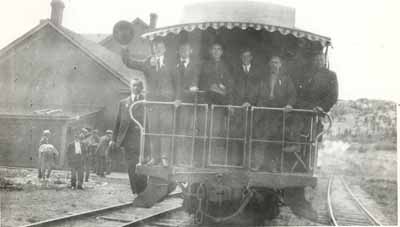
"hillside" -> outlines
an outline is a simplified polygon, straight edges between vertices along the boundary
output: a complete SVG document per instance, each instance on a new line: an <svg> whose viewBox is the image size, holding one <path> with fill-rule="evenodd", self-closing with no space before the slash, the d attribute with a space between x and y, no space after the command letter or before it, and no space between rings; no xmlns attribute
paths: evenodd
<svg viewBox="0 0 400 227"><path fill-rule="evenodd" d="M396 104L390 101L363 99L359 99L357 100L339 100L337 104L334 106L330 112L334 122L332 129L329 133L328 138L345 140L348 141L368 143L379 141L383 139L390 142L395 143L397 134L396 117Z"/></svg>

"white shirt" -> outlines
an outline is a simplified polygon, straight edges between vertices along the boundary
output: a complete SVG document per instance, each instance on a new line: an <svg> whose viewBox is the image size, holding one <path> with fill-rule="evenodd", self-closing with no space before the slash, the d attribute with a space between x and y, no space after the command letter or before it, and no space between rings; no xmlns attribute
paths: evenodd
<svg viewBox="0 0 400 227"><path fill-rule="evenodd" d="M248 73L250 70L251 64L247 65L243 65L243 68L244 72Z"/></svg>
<svg viewBox="0 0 400 227"><path fill-rule="evenodd" d="M134 102L136 97L136 95L135 94L131 94L131 101Z"/></svg>
<svg viewBox="0 0 400 227"><path fill-rule="evenodd" d="M183 58L179 59L182 60L180 61L184 63L184 67L187 68L189 63L190 63L190 59L188 58L184 59Z"/></svg>
<svg viewBox="0 0 400 227"><path fill-rule="evenodd" d="M81 146L80 142L76 141L74 141L75 149L75 153L77 154L81 154L82 153L81 150Z"/></svg>
<svg viewBox="0 0 400 227"><path fill-rule="evenodd" d="M160 67L160 68L164 66L164 56L158 56L160 57L156 57L158 67L159 65Z"/></svg>

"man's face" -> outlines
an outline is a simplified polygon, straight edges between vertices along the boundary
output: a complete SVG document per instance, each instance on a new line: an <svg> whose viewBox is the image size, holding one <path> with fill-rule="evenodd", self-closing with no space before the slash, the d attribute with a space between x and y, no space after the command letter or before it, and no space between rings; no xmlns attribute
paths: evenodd
<svg viewBox="0 0 400 227"><path fill-rule="evenodd" d="M83 140L85 136L83 132L82 132L80 133L79 133L78 137L77 135L77 140Z"/></svg>
<svg viewBox="0 0 400 227"><path fill-rule="evenodd" d="M324 68L325 66L325 59L324 55L320 54L316 56L315 56L313 60L313 63L314 67L319 68Z"/></svg>
<svg viewBox="0 0 400 227"><path fill-rule="evenodd" d="M223 53L223 51L222 46L218 44L215 44L211 47L210 52L213 59L219 61Z"/></svg>
<svg viewBox="0 0 400 227"><path fill-rule="evenodd" d="M192 52L192 50L190 46L191 45L185 44L187 45L183 45L179 47L179 56L184 59L185 59L189 58Z"/></svg>
<svg viewBox="0 0 400 227"><path fill-rule="evenodd" d="M154 52L157 57L163 56L166 50L165 45L163 42L159 42L155 43L153 47L154 47Z"/></svg>
<svg viewBox="0 0 400 227"><path fill-rule="evenodd" d="M280 69L282 65L281 61L279 57L272 57L269 63L270 69L272 74L273 73L279 73Z"/></svg>
<svg viewBox="0 0 400 227"><path fill-rule="evenodd" d="M247 52L243 52L241 55L242 64L247 65L251 64L252 59L253 59L252 55L250 51L245 51Z"/></svg>
<svg viewBox="0 0 400 227"><path fill-rule="evenodd" d="M134 82L132 82L130 87L131 89L131 93L136 95L141 93L142 90L142 86L140 82L136 81Z"/></svg>

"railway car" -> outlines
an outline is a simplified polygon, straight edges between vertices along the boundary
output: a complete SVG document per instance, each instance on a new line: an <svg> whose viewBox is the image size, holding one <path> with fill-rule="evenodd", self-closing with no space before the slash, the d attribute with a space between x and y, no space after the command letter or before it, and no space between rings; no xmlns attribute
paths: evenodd
<svg viewBox="0 0 400 227"><path fill-rule="evenodd" d="M239 217L248 216L258 224L279 214L279 207L283 204L287 204L298 214L308 218L315 216L304 194L317 184L316 174L318 151L318 145L323 134L330 128L331 122L328 114L308 109L289 109L279 107L228 105L204 102L204 91L193 91L193 102L183 103L142 100L131 104L131 118L141 128L140 161L136 168L136 173L148 176L147 189L138 196L138 200L149 206L162 199L176 183L184 193L184 207L187 212L193 215L196 223L220 222L229 221ZM187 42L193 46L193 58L200 62L207 58L208 48L213 42L220 42L224 47L224 60L239 65L240 49L248 47L253 50L254 59L261 65L266 65L268 56L279 55L284 59L284 67L289 75L296 76L306 69L314 53L323 53L327 55L331 42L330 38L294 28L294 9L287 7L255 2L234 2L228 3L209 2L189 5L185 7L182 23L166 27L153 29L141 36L148 40L161 40L166 44L167 52L166 58L177 60L177 50L180 43ZM153 138L163 138L168 140L169 166L145 164L149 157L149 142ZM171 118L163 120L170 122L169 127L160 131L151 131L147 125L153 120L147 113L154 105L170 113ZM138 105L144 107L144 121L135 118L135 110ZM180 124L180 115L189 113L190 124ZM330 125L321 131L318 127L325 118ZM125 32L130 36L132 32Z"/></svg>

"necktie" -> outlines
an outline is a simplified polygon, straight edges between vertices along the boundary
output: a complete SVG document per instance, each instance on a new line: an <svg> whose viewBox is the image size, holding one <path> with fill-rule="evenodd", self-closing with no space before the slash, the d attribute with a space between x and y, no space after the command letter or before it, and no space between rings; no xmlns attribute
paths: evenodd
<svg viewBox="0 0 400 227"><path fill-rule="evenodd" d="M161 66L161 59L159 58L157 58L157 71L160 70Z"/></svg>

